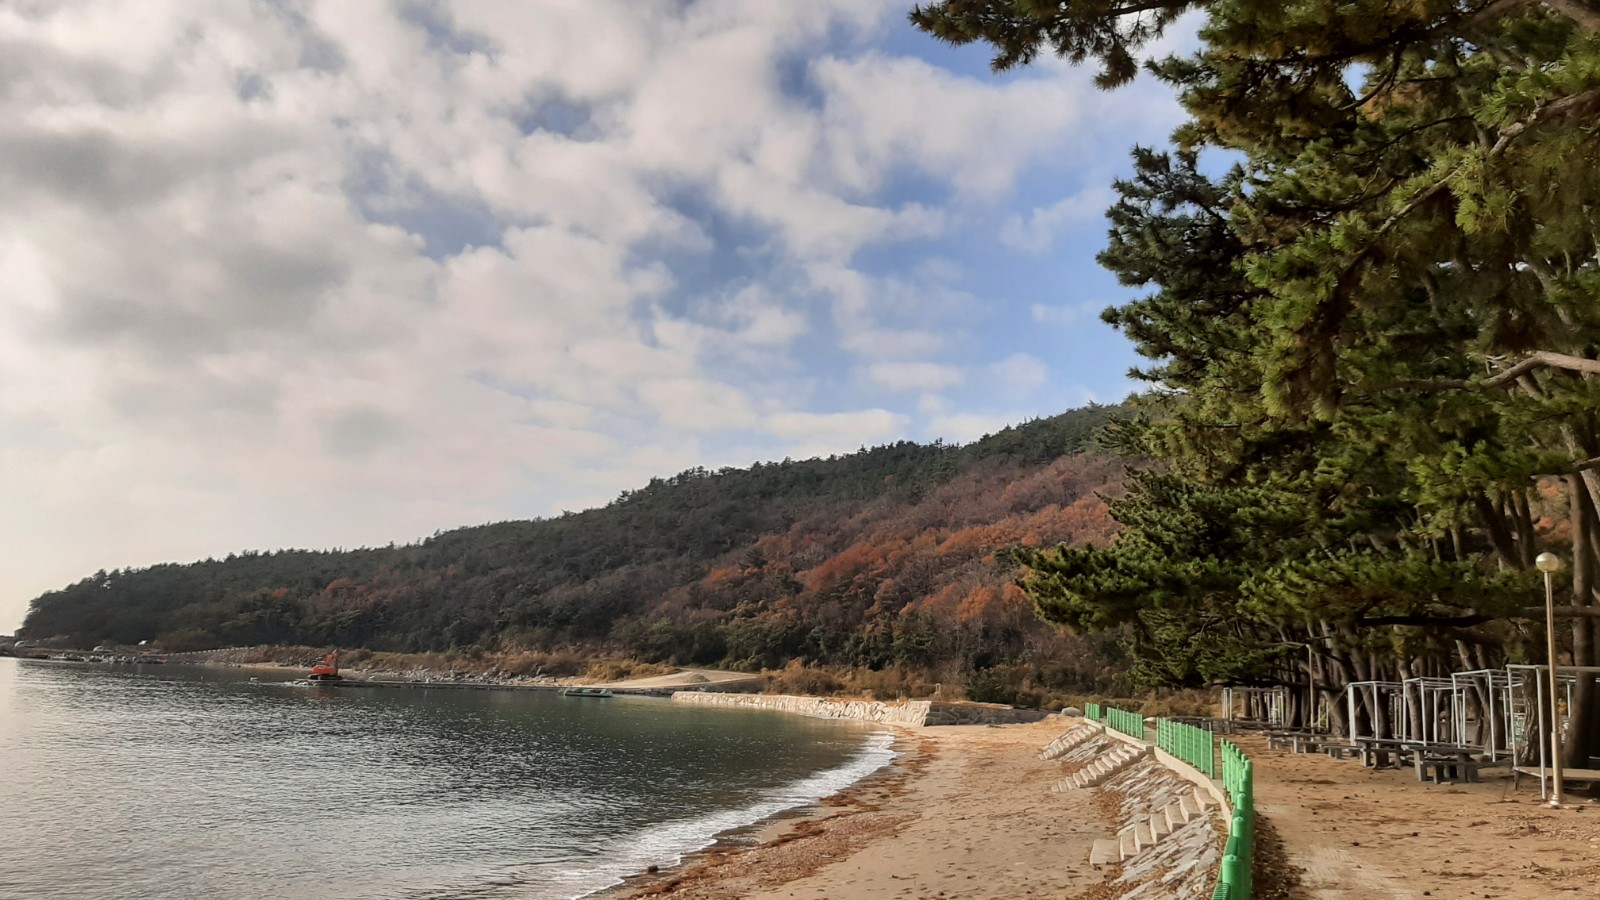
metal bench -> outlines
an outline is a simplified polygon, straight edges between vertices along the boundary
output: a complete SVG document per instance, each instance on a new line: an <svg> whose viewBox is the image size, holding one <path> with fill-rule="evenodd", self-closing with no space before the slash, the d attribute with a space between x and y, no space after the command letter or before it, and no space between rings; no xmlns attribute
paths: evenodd
<svg viewBox="0 0 1600 900"><path fill-rule="evenodd" d="M1419 783L1431 780L1437 784L1445 781L1468 782L1479 782L1478 770L1488 763L1473 758L1467 754L1458 754L1449 756L1435 755L1418 752L1414 754L1414 765Z"/></svg>
<svg viewBox="0 0 1600 900"><path fill-rule="evenodd" d="M1397 739L1364 737L1355 739L1354 751L1360 759L1363 766L1371 768L1385 768L1392 764L1396 766L1404 765L1411 753L1411 744Z"/></svg>
<svg viewBox="0 0 1600 900"><path fill-rule="evenodd" d="M1269 749L1288 747L1294 752L1306 752L1305 747L1310 742L1317 742L1327 740L1328 736L1304 731L1284 730L1274 730L1265 732Z"/></svg>

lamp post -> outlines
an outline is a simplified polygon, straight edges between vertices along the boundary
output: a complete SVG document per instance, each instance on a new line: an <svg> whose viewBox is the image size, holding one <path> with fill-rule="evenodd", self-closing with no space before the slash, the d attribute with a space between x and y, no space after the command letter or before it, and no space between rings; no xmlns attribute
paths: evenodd
<svg viewBox="0 0 1600 900"><path fill-rule="evenodd" d="M1552 784L1551 806L1558 807L1562 804L1563 784L1561 764L1562 748L1558 701L1557 654L1555 631L1553 588L1553 575L1562 569L1562 560L1553 553L1543 552L1536 557L1535 566L1544 576L1546 591L1547 636L1550 695L1549 703L1551 728Z"/></svg>

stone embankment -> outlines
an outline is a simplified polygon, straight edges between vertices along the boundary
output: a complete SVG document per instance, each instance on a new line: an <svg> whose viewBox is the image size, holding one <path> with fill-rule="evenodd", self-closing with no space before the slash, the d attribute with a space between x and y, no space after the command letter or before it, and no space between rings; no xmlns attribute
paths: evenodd
<svg viewBox="0 0 1600 900"><path fill-rule="evenodd" d="M699 691L679 691L672 695L673 702L701 705L768 709L819 718L839 719L907 726L931 726L1009 724L1039 721L1050 714L1037 710L1029 710L997 705L923 700L889 702L808 697L787 695L731 694L716 694Z"/></svg>
<svg viewBox="0 0 1600 900"><path fill-rule="evenodd" d="M171 663L187 663L217 665L238 665L258 661L259 647L243 647L223 648L200 651L190 651L163 654Z"/></svg>
<svg viewBox="0 0 1600 900"><path fill-rule="evenodd" d="M1099 807L1111 811L1117 836L1097 842L1089 862L1097 868L1114 865L1109 878L1120 900L1202 900L1211 896L1220 861L1219 846L1224 829L1218 817L1222 795L1219 790L1137 739L1127 738L1096 723L1079 720L1041 752L1042 757L1059 761L1065 775L1056 791L1063 793L1098 793L1112 802Z"/></svg>

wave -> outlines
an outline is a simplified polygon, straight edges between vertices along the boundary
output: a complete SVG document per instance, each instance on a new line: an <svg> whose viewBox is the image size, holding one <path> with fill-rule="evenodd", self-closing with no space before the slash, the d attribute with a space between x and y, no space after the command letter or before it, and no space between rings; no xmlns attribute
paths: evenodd
<svg viewBox="0 0 1600 900"><path fill-rule="evenodd" d="M666 822L630 839L627 847L591 860L583 868L541 873L538 897L580 899L622 884L625 876L642 872L652 865L667 867L680 864L685 857L714 845L720 835L767 820L783 812L809 805L840 792L884 767L895 758L893 733L872 733L854 756L843 764L784 785L758 801L745 806L696 817Z"/></svg>

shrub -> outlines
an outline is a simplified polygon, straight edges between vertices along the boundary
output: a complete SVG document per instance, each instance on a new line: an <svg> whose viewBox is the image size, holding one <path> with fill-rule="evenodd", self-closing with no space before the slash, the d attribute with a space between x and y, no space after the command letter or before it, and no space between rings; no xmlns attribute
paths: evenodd
<svg viewBox="0 0 1600 900"><path fill-rule="evenodd" d="M762 672L764 693L799 694L817 696L830 696L838 694L844 688L844 683L830 671L807 665L799 658L791 660L783 670Z"/></svg>

